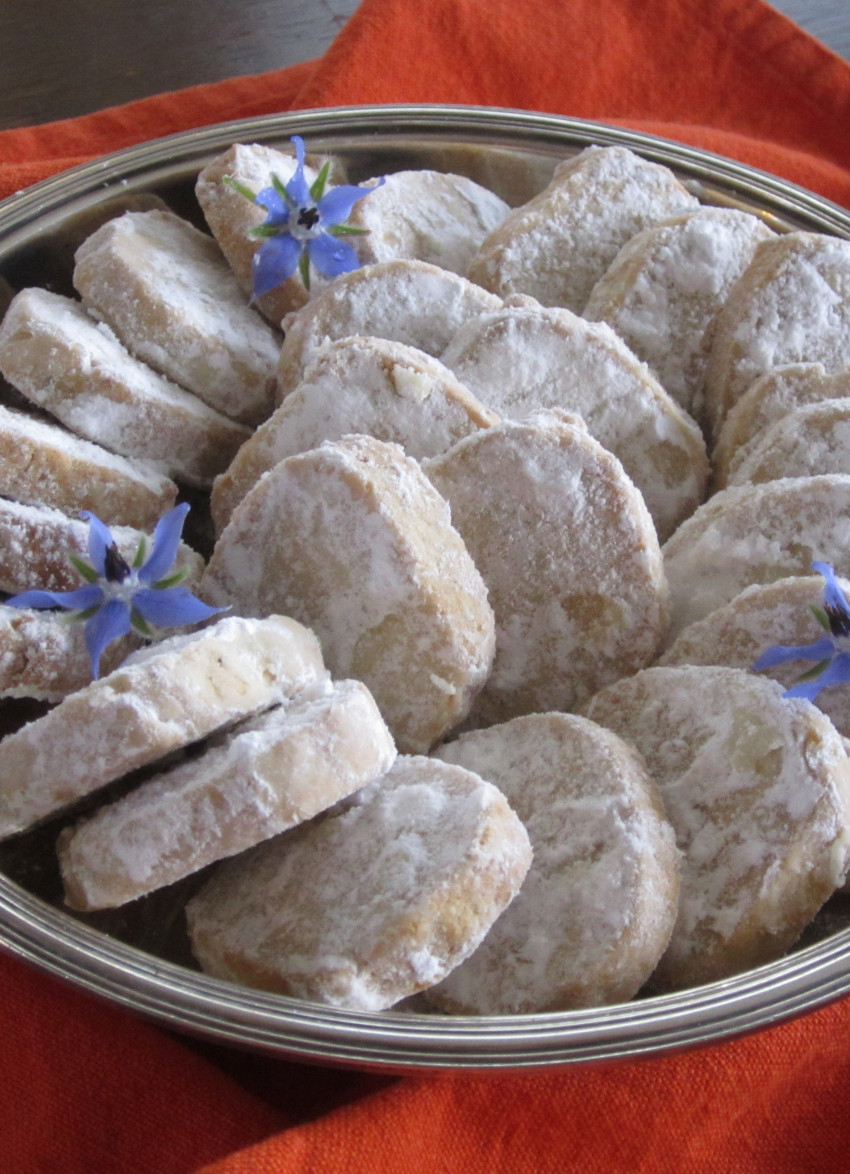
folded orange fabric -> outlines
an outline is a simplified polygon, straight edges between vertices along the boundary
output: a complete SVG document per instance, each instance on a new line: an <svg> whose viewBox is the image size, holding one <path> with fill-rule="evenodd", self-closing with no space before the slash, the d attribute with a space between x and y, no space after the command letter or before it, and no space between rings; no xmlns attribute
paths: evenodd
<svg viewBox="0 0 850 1174"><path fill-rule="evenodd" d="M555 1174L670 1174L788 1174L845 1172L850 1166L845 1107L850 1091L850 999L752 1037L699 1052L613 1066L485 1077L465 1074L400 1078L320 1069L186 1041L34 972L14 958L0 958L5 1044L0 1059L5 1094L0 1100L0 1161L18 1174L311 1174L341 1171L374 1174ZM217 121L316 106L395 102L469 103L547 111L624 124L708 148L783 175L850 207L850 67L757 0L366 0L323 59L285 70L159 96L78 119L0 133L0 196L98 155L150 138Z"/></svg>

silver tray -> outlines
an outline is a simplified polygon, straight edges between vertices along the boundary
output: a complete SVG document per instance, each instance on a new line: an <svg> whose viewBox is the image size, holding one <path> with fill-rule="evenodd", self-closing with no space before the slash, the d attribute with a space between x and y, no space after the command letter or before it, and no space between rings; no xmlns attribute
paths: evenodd
<svg viewBox="0 0 850 1174"><path fill-rule="evenodd" d="M353 1013L243 988L201 975L193 964L183 928L182 904L195 879L106 915L76 916L63 910L54 850L57 823L0 844L0 947L73 985L176 1029L233 1045L320 1062L405 1071L436 1069L512 1069L618 1060L714 1043L804 1014L850 991L850 899L833 897L792 955L727 980L671 995L639 998L628 1004L564 1013L503 1017L446 1017L409 1012ZM238 141L287 145L291 134L301 134L312 152L332 152L344 161L352 181L408 167L431 167L466 174L520 204L545 185L556 162L591 144L621 144L668 166L704 201L754 211L777 230L810 229L850 238L850 212L792 184L739 163L655 137L580 120L508 110L443 106L378 106L311 111L232 122L164 138L117 153L51 178L0 203L0 301L22 286L40 285L71 294L72 257L78 243L117 207L144 207L159 197L182 216L203 224L192 192L196 173L218 153ZM9 724L27 717L26 707L7 702L0 715Z"/></svg>

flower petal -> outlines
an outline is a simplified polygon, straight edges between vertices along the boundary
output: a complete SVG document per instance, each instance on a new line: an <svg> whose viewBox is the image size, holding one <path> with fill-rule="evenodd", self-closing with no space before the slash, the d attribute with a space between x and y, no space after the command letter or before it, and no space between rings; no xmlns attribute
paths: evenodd
<svg viewBox="0 0 850 1174"><path fill-rule="evenodd" d="M782 696L789 698L801 698L813 701L823 689L850 681L850 655L842 653L835 657L819 676L811 680L798 683L787 690Z"/></svg>
<svg viewBox="0 0 850 1174"><path fill-rule="evenodd" d="M284 198L276 188L270 186L261 190L254 199L254 203L265 208L269 215L264 223L275 226L285 226L289 223L290 209Z"/></svg>
<svg viewBox="0 0 850 1174"><path fill-rule="evenodd" d="M254 298L260 297L289 279L295 273L302 250L302 245L286 232L267 240L254 255L252 262L253 285L252 289Z"/></svg>
<svg viewBox="0 0 850 1174"><path fill-rule="evenodd" d="M103 599L103 590L98 584L86 584L74 590L65 592L53 592L35 589L18 594L5 601L7 605L15 607L26 607L38 609L60 607L70 610L81 611L100 604Z"/></svg>
<svg viewBox="0 0 850 1174"><path fill-rule="evenodd" d="M795 646L788 646L776 645L766 650L756 661L752 667L754 671L761 671L797 659L804 659L816 661L833 658L835 651L835 646L832 639L828 636L823 636L819 640L807 645Z"/></svg>
<svg viewBox="0 0 850 1174"><path fill-rule="evenodd" d="M123 600L109 599L85 625L85 639L91 661L93 679L98 679L100 657L108 645L128 632L131 626L129 608Z"/></svg>
<svg viewBox="0 0 850 1174"><path fill-rule="evenodd" d="M190 509L188 503L181 503L168 512L158 521L153 537L153 551L138 572L138 580L143 583L154 583L166 576L176 558L185 519Z"/></svg>
<svg viewBox="0 0 850 1174"><path fill-rule="evenodd" d="M850 616L850 606L838 582L834 569L830 564L818 561L812 563L812 569L823 575L826 581L824 587L824 604L841 612L846 616Z"/></svg>
<svg viewBox="0 0 850 1174"><path fill-rule="evenodd" d="M348 219L355 204L361 199L370 194L385 182L383 176L377 185L371 186L340 185L331 189L318 201L317 208L321 217L322 226L328 227L340 224Z"/></svg>
<svg viewBox="0 0 850 1174"><path fill-rule="evenodd" d="M133 607L145 621L157 627L180 626L199 622L226 609L210 607L197 598L183 585L159 590L143 589L136 592L133 598Z"/></svg>
<svg viewBox="0 0 850 1174"><path fill-rule="evenodd" d="M335 277L359 268L361 263L354 249L346 242L325 233L321 233L307 242L306 247L310 259L317 270L327 276Z"/></svg>
<svg viewBox="0 0 850 1174"><path fill-rule="evenodd" d="M288 193L297 206L312 205L312 200L304 172L305 149L303 139L299 136L292 136L291 141L295 146L297 165L295 172L289 181L285 186Z"/></svg>
<svg viewBox="0 0 850 1174"><path fill-rule="evenodd" d="M115 544L114 539L108 527L95 515L89 511L81 511L79 516L88 522L89 526L88 549L90 561L92 565L102 577L105 577L107 550Z"/></svg>

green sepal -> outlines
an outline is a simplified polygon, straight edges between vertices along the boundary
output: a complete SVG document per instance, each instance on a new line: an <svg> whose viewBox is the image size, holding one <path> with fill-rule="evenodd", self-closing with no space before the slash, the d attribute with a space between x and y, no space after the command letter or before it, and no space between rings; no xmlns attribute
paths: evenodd
<svg viewBox="0 0 850 1174"><path fill-rule="evenodd" d="M328 233L335 236L354 235L368 235L370 230L346 224L332 226L327 229Z"/></svg>
<svg viewBox="0 0 850 1174"><path fill-rule="evenodd" d="M277 235L281 232L281 225L276 225L263 224L251 228L247 233L248 237L254 239L264 239L273 237Z"/></svg>
<svg viewBox="0 0 850 1174"><path fill-rule="evenodd" d="M330 160L327 160L322 167L316 179L309 189L310 195L314 203L318 202L324 194L328 178L330 167Z"/></svg>
<svg viewBox="0 0 850 1174"><path fill-rule="evenodd" d="M230 175L226 175L223 179L224 184L234 190L239 194L253 203L256 198L256 194L249 188L234 177Z"/></svg>
<svg viewBox="0 0 850 1174"><path fill-rule="evenodd" d="M797 684L809 681L817 678L828 666L831 660L823 660L799 676L794 683Z"/></svg>
<svg viewBox="0 0 850 1174"><path fill-rule="evenodd" d="M271 177L272 185L277 193L282 197L290 208L294 207L294 202L284 183L276 173L272 173Z"/></svg>
<svg viewBox="0 0 850 1174"><path fill-rule="evenodd" d="M172 575L163 579L157 581L151 586L156 590L166 589L178 585L186 580L190 574L190 568L184 567Z"/></svg>
<svg viewBox="0 0 850 1174"><path fill-rule="evenodd" d="M132 568L136 569L141 567L145 563L147 552L147 535L141 535L136 553L132 564Z"/></svg>
<svg viewBox="0 0 850 1174"><path fill-rule="evenodd" d="M298 267L300 275L305 289L310 290L310 262L308 253L305 251L300 255Z"/></svg>
<svg viewBox="0 0 850 1174"><path fill-rule="evenodd" d="M100 576L97 571L81 558L72 552L68 552L67 557L79 574L88 582L93 584L99 582Z"/></svg>
<svg viewBox="0 0 850 1174"><path fill-rule="evenodd" d="M148 638L152 637L154 634L152 629L138 612L135 609L131 609L131 625L135 631Z"/></svg>
<svg viewBox="0 0 850 1174"><path fill-rule="evenodd" d="M831 633L831 629L828 617L823 609L817 605L810 605L810 610L820 625L826 632Z"/></svg>
<svg viewBox="0 0 850 1174"><path fill-rule="evenodd" d="M91 618L99 611L101 604L95 604L89 608L81 611L66 613L61 618L67 622L73 623L86 621Z"/></svg>

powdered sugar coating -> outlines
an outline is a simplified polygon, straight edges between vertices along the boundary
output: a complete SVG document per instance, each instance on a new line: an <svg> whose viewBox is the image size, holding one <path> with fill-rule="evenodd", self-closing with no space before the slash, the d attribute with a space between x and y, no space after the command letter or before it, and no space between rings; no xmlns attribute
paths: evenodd
<svg viewBox="0 0 850 1174"><path fill-rule="evenodd" d="M82 244L75 255L74 285L89 306L108 322L130 351L228 417L247 424L258 424L273 408L275 370L280 346L278 335L249 306L215 240L171 212L127 213L106 223Z"/></svg>
<svg viewBox="0 0 850 1174"><path fill-rule="evenodd" d="M669 169L641 158L624 147L591 147L558 165L549 186L522 207L513 210L484 241L469 271L470 278L503 297L513 293L527 293L545 305L566 307L581 314L595 282L599 280L625 242L646 226L698 207L698 200L689 194Z"/></svg>
<svg viewBox="0 0 850 1174"><path fill-rule="evenodd" d="M186 908L192 946L204 970L219 977L331 1005L366 1011L379 1011L436 982L472 952L493 922L516 894L530 865L531 851L525 830L498 790L469 771L430 759L400 757L380 785L368 787L362 801L290 832L223 866Z"/></svg>
<svg viewBox="0 0 850 1174"><path fill-rule="evenodd" d="M850 475L835 474L777 480L759 485L732 486L716 494L683 523L663 548L664 564L670 588L670 623L666 639L668 646L685 626L733 599L745 587L753 583L766 583L792 575L809 575L812 562L818 558L840 568L850 563Z"/></svg>
<svg viewBox="0 0 850 1174"><path fill-rule="evenodd" d="M441 1009L477 1014L509 1014L558 1010L625 1001L632 998L649 977L666 946L676 917L679 870L678 852L655 785L637 754L617 736L582 717L558 713L523 716L502 725L467 733L436 751L440 759L471 769L497 786L527 828L533 852L533 863L517 897L496 922L474 954L427 995Z"/></svg>
<svg viewBox="0 0 850 1174"><path fill-rule="evenodd" d="M433 356L440 356L457 330L468 320L499 306L500 300L466 279L422 261L401 259L363 267L336 279L297 313L287 317L283 323L285 335L277 375L277 398L280 403L302 380L305 367L317 349L328 342L354 335L381 337L413 346Z"/></svg>
<svg viewBox="0 0 850 1174"><path fill-rule="evenodd" d="M261 615L276 611L291 615L316 630L332 674L362 679L372 692L401 749L423 752L464 717L491 668L494 644L494 622L483 581L451 521L448 507L413 460L400 447L365 436L351 436L281 461L260 480L238 506L216 544L201 589L210 603L232 604L244 614Z"/></svg>
<svg viewBox="0 0 850 1174"><path fill-rule="evenodd" d="M793 232L760 242L750 266L734 285L718 317L706 384L706 420L716 437L729 410L755 380L773 368L804 362L821 362L829 372L850 364L850 241L815 232Z"/></svg>
<svg viewBox="0 0 850 1174"><path fill-rule="evenodd" d="M439 454L468 433L496 422L499 417L477 401L443 364L418 349L384 339L352 336L319 349L305 371L303 380L242 447L232 463L215 482L210 505L218 532L222 529L238 502L265 471L284 458L319 446L324 440L338 440L348 434L361 433L401 445L410 456L419 459Z"/></svg>
<svg viewBox="0 0 850 1174"><path fill-rule="evenodd" d="M605 683L646 665L655 655L666 620L666 584L656 534L643 500L616 459L589 436L581 421L564 413L540 412L522 422L505 422L472 435L426 465L426 472L451 505L452 517L484 579L496 619L496 656L491 674L472 710L471 721L485 725L527 712L574 709Z"/></svg>
<svg viewBox="0 0 850 1174"><path fill-rule="evenodd" d="M59 856L67 902L74 908L88 910L119 905L178 880L219 859L235 855L315 815L387 771L395 759L395 746L371 696L360 682L346 681L303 694L244 722L217 738L197 757L157 776L60 836Z"/></svg>
<svg viewBox="0 0 850 1174"><path fill-rule="evenodd" d="M705 207L640 231L625 244L591 292L583 314L590 320L607 322L638 357L649 365L666 391L689 413L699 419L704 384L716 318L733 284L751 261L757 242L774 235L756 216L733 209Z"/></svg>
<svg viewBox="0 0 850 1174"><path fill-rule="evenodd" d="M799 407L760 433L748 451L735 466L729 477L728 485L760 483L785 477L799 477L850 471L850 398L824 401Z"/></svg>
<svg viewBox="0 0 850 1174"><path fill-rule="evenodd" d="M0 741L0 835L10 835L59 810L134 769L244 717L294 695L323 676L324 668L317 639L299 624L277 615L260 621L228 617L196 632L172 637L128 659L121 667L65 698L58 706Z"/></svg>
<svg viewBox="0 0 850 1174"><path fill-rule="evenodd" d="M27 505L0 498L0 549L3 553L0 563L0 590L12 594L35 588L53 591L71 590L81 585L81 577L68 558L69 552L88 559L89 526L84 520L70 517L52 507ZM199 582L204 565L203 559L185 543L180 542L174 565L175 570L188 569L187 584L191 586ZM142 531L123 526L113 526L111 532L124 559L132 564L144 535Z"/></svg>
<svg viewBox="0 0 850 1174"><path fill-rule="evenodd" d="M208 486L215 474L222 471L250 432L212 409L193 394L172 383L132 356L105 323L97 323L78 302L34 287L20 292L13 300L0 327L0 373L30 401L53 415L72 431L116 453L146 462L162 473L192 485Z"/></svg>
<svg viewBox="0 0 850 1174"><path fill-rule="evenodd" d="M504 418L519 419L540 408L562 408L581 415L593 437L618 458L643 495L662 541L702 502L708 477L708 460L700 429L605 323L590 323L565 309L545 308L526 297L512 297L499 309L482 314L458 331L441 359L473 394Z"/></svg>
<svg viewBox="0 0 850 1174"><path fill-rule="evenodd" d="M748 586L728 603L686 627L671 646L658 660L663 665L701 664L750 669L758 657L773 645L804 645L812 643L824 634L812 612L812 606L822 607L824 580L820 575L801 575L767 583ZM839 687L824 689L814 702L830 719L843 736L850 738L850 688ZM787 689L813 665L810 661L797 660L766 670L764 675L778 681ZM850 580L839 579L844 591L850 595Z"/></svg>
<svg viewBox="0 0 850 1174"><path fill-rule="evenodd" d="M688 666L648 669L601 692L590 704L586 714L635 744L659 786L683 856L678 920L669 946L652 980L656 988L676 989L719 979L781 956L843 880L850 857L850 768L843 742L829 721L808 702L783 699L781 685L736 669Z"/></svg>
<svg viewBox="0 0 850 1174"><path fill-rule="evenodd" d="M354 237L351 241L362 264L372 264L400 258L419 259L464 277L483 239L502 221L509 211L509 205L494 193L465 176L425 169L400 171L385 177L385 182L356 204L347 223L364 230L368 235Z"/></svg>

